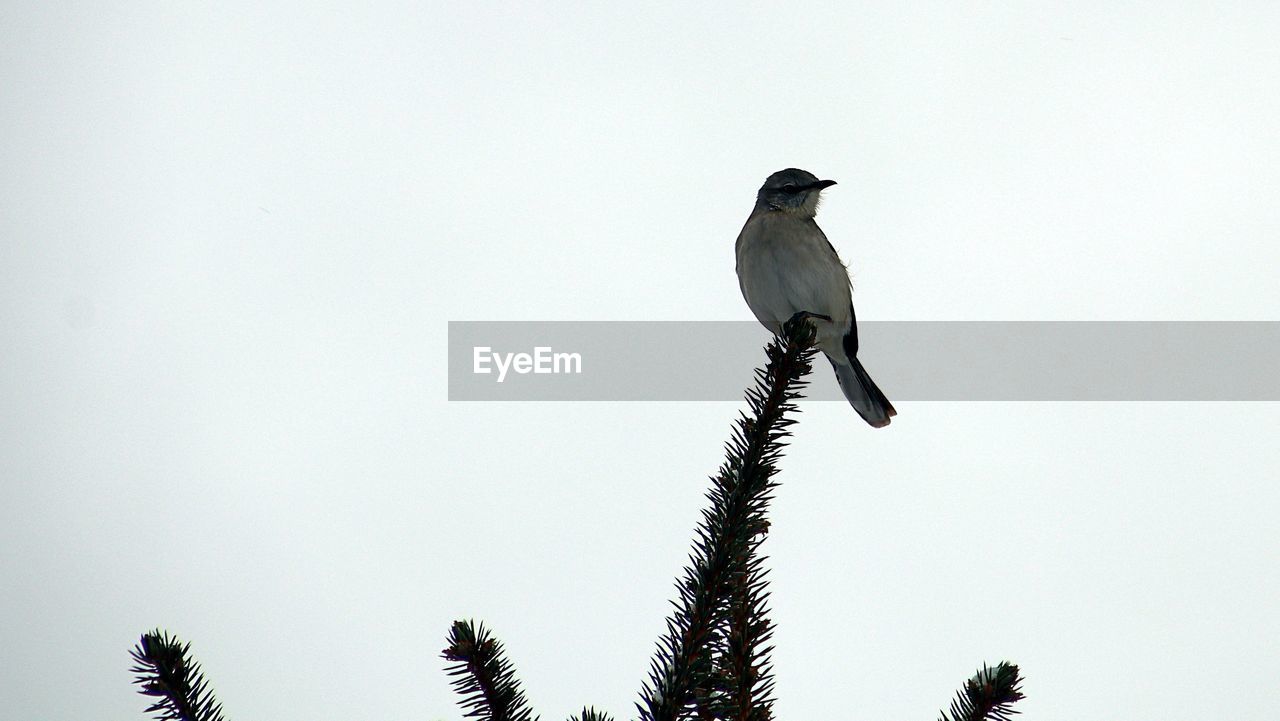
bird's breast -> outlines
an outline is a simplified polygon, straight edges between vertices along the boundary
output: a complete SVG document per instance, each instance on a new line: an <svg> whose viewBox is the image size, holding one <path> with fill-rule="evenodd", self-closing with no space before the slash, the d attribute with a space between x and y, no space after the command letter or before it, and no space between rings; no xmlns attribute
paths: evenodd
<svg viewBox="0 0 1280 721"><path fill-rule="evenodd" d="M784 322L797 312L804 311L832 317L838 327L847 327L851 300L847 271L816 224L773 213L753 217L744 228L737 245L738 274L743 294L756 317L767 325Z"/></svg>

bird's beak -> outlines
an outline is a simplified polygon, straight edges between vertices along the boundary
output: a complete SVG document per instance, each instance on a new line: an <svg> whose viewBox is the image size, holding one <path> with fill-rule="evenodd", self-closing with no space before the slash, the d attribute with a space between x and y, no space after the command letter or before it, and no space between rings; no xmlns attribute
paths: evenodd
<svg viewBox="0 0 1280 721"><path fill-rule="evenodd" d="M812 184L812 188L820 190L824 189L837 184L835 180L821 180Z"/></svg>

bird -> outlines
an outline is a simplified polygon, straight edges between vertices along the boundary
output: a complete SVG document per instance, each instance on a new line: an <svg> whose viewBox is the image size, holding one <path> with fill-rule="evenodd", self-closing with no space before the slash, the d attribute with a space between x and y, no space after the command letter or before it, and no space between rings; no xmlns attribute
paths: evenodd
<svg viewBox="0 0 1280 721"><path fill-rule="evenodd" d="M755 318L777 336L786 322L799 314L807 317L815 328L816 345L830 361L843 394L860 416L874 428L886 427L897 412L857 358L859 343L848 269L815 220L822 192L837 181L820 179L806 170L788 168L771 174L758 191L755 204L735 243L736 269L742 294Z"/></svg>

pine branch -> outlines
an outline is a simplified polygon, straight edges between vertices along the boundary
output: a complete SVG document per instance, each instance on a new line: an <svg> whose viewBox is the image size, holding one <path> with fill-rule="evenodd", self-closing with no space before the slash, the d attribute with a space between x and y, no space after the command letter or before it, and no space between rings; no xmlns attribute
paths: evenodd
<svg viewBox="0 0 1280 721"><path fill-rule="evenodd" d="M569 721L614 721L607 713L597 711L593 708L584 707L580 715L571 716Z"/></svg>
<svg viewBox="0 0 1280 721"><path fill-rule="evenodd" d="M761 648L772 632L766 619L763 576L755 553L769 526L765 514L776 484L772 480L793 420L787 417L805 386L814 352L814 331L807 321L792 321L766 347L767 368L756 371L756 385L746 393L751 415L740 415L727 449L727 456L707 495L710 503L697 530L690 564L677 588L680 592L637 706L642 721L675 721L694 711L703 718L768 719L772 682L766 648Z"/></svg>
<svg viewBox="0 0 1280 721"><path fill-rule="evenodd" d="M974 677L966 681L964 688L957 692L957 698L951 703L950 715L943 711L938 721L1009 721L1018 711L1011 708L1012 704L1024 698L1019 688L1022 681L1018 666L1002 661L992 669L985 665Z"/></svg>
<svg viewBox="0 0 1280 721"><path fill-rule="evenodd" d="M768 618L766 583L763 576L768 572L762 568L763 558L755 555L754 548L743 573L736 574L730 612L730 623L724 652L718 660L726 689L727 713L722 717L739 721L768 721L772 719L773 688L772 669L768 658L773 646L768 645L773 633L773 624Z"/></svg>
<svg viewBox="0 0 1280 721"><path fill-rule="evenodd" d="M719 639L720 645L711 651L713 655L713 671L710 677L695 690L695 709L700 719L722 719L734 721L770 721L772 717L773 689L772 668L768 658L773 648L769 643L773 633L773 625L768 616L764 558L754 554L744 564L745 572L734 572L730 593L727 630ZM753 540L756 545L764 538L760 536Z"/></svg>
<svg viewBox="0 0 1280 721"><path fill-rule="evenodd" d="M442 654L443 658L454 663L445 670L452 677L455 690L462 698L460 704L466 711L464 715L488 721L530 721L531 715L526 700L500 642L491 636L482 623L476 626L470 621L455 621L447 639L449 644Z"/></svg>
<svg viewBox="0 0 1280 721"><path fill-rule="evenodd" d="M145 710L154 714L159 721L224 721L221 709L202 674L199 664L189 657L190 643L185 644L157 629L142 636L138 645L130 652L135 664L130 670L138 676L133 683L140 685L139 693L159 699Z"/></svg>

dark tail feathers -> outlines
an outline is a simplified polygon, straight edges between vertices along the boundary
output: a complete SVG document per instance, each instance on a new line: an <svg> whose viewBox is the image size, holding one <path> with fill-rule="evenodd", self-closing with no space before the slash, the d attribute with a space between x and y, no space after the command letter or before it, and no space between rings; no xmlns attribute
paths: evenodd
<svg viewBox="0 0 1280 721"><path fill-rule="evenodd" d="M884 394L874 382L856 357L851 357L845 362L839 362L830 359L836 374L838 382L846 398L863 419L870 425L877 428L889 425L892 417L896 415L896 410Z"/></svg>

